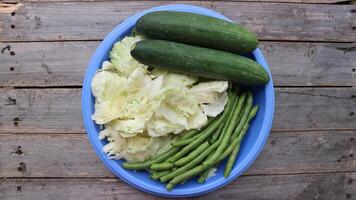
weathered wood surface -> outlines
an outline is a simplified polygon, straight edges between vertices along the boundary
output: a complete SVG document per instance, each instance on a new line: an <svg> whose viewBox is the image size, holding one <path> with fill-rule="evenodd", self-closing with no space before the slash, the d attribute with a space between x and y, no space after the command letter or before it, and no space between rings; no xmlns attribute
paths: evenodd
<svg viewBox="0 0 356 200"><path fill-rule="evenodd" d="M83 77L91 56L94 52L99 43L100 42L38 42L34 43L3 43L0 45L0 49L4 49L0 55L0 86L58 86L81 85Z"/></svg>
<svg viewBox="0 0 356 200"><path fill-rule="evenodd" d="M0 115L0 133L80 133L84 132L82 124L80 101L81 89L47 89L43 90L39 89L19 90L14 89L10 90L2 89L0 93L2 97Z"/></svg>
<svg viewBox="0 0 356 200"><path fill-rule="evenodd" d="M24 177L28 178L49 177L69 177L73 178L96 177L115 177L104 166L94 152L85 134L53 134L49 135L37 134L11 134L7 135L0 135L0 177ZM272 132L266 145L262 153L249 169L246 174L250 175L273 174L319 173L322 172L347 172L356 170L356 131L319 131L317 132Z"/></svg>
<svg viewBox="0 0 356 200"><path fill-rule="evenodd" d="M80 133L84 132L81 115L80 93L81 89L0 89L1 98L0 123L0 133ZM356 129L356 125L355 121L356 117L356 91L354 87L348 88L276 88L276 107L273 127L272 130L279 131L314 130Z"/></svg>
<svg viewBox="0 0 356 200"><path fill-rule="evenodd" d="M347 199L353 199L356 195L356 173L336 173L334 174L316 174L294 175L251 176L247 176L241 177L217 191L195 198L196 199L236 199L236 198L249 200L264 199L284 199L299 199L303 200L308 199L331 199L336 200ZM165 199L141 192L116 179L36 179L32 180L24 179L0 179L0 198L4 200L9 200L16 199L20 200L25 199L65 199L69 200L106 199L126 200L128 197L133 200L150 199Z"/></svg>
<svg viewBox="0 0 356 200"><path fill-rule="evenodd" d="M320 5L329 3L349 4L349 1L333 0L265 0L191 1L139 1L83 0L5 0L1 2L26 2L17 4L0 4L0 42L0 77L0 111L0 199L133 199L161 199L136 190L119 180L102 164L89 143L82 124L80 101L82 79L91 55L104 36L124 19L139 11L159 5L181 3L197 5L213 9L256 32L262 41L260 46L270 66L276 87L276 106L273 130L262 153L244 175L221 189L196 199L292 199L354 199L356 195L356 161L355 157L356 121L356 5ZM34 88L43 86L56 87L44 89ZM10 87L30 87L21 89ZM311 88L307 86L324 86Z"/></svg>
<svg viewBox="0 0 356 200"><path fill-rule="evenodd" d="M226 2L263 2L282 3L295 3L314 4L349 4L353 3L351 1L339 0L223 0ZM27 2L36 3L57 2L103 2L116 1L114 0L3 0L4 3L22 3L24 2L29 3ZM182 0L189 4L190 0ZM121 1L131 1L129 0L118 0ZM174 2L174 0L167 0L170 1ZM146 0L141 0L144 1ZM196 0L199 1L201 0ZM141 2L144 3L146 2Z"/></svg>
<svg viewBox="0 0 356 200"><path fill-rule="evenodd" d="M26 87L31 86L80 86L88 63L99 42L95 41L83 41L81 42L48 42L14 43L0 43L0 50L3 50L0 55L0 86L22 86ZM276 86L347 86L356 85L356 80L352 74L356 74L355 70L356 56L356 44L332 43L312 43L290 42L262 42L260 46L269 64L273 77Z"/></svg>
<svg viewBox="0 0 356 200"><path fill-rule="evenodd" d="M0 14L0 19L3 23L0 33L0 37L4 41L42 41L65 40L100 40L118 24L129 16L148 8L160 5L171 4L174 2L168 1L121 1L117 2L95 2L87 3L83 2L61 3L27 3L19 5L13 4ZM225 15L237 23L244 25L258 34L259 38L263 40L290 40L356 42L356 18L355 5L332 5L298 4L293 5L281 3L237 2L190 1L189 4L197 5L213 9ZM188 3L186 1L173 3ZM12 8L12 11L7 11Z"/></svg>

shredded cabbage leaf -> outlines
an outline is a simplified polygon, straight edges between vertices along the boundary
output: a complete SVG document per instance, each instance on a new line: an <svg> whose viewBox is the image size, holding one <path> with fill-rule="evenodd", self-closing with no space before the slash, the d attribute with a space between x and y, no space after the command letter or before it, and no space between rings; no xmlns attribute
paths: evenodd
<svg viewBox="0 0 356 200"><path fill-rule="evenodd" d="M228 82L224 81L212 81L200 82L197 77L171 72L157 68L148 72L148 66L142 64L131 57L130 52L131 47L134 43L143 39L140 35L132 37L126 37L114 44L113 48L109 54L110 61L104 61L101 68L97 72L92 81L92 93L95 98L95 111L92 118L96 123L105 127L100 133L99 139L107 139L108 143L103 150L110 158L117 159L123 158L131 162L145 160L158 153L168 149L171 141L175 134L178 134L185 130L195 129L199 129L206 124L208 116L215 117L223 111L227 101L227 94Z"/></svg>
<svg viewBox="0 0 356 200"><path fill-rule="evenodd" d="M170 147L170 142L172 138L170 136L160 137L150 137L144 134L131 137L122 137L121 134L110 126L106 126L105 129L100 132L99 139L108 138L109 143L104 146L103 151L108 154L109 157L113 159L118 159L125 158L127 161L132 162L143 161L148 159L156 154L156 153L168 150Z"/></svg>

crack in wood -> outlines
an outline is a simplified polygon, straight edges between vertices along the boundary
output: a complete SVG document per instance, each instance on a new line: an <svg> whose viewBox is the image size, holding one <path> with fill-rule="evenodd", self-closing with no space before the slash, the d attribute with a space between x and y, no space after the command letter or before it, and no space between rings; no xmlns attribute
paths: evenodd
<svg viewBox="0 0 356 200"><path fill-rule="evenodd" d="M3 49L2 47L1 54L4 54L5 50L11 51L11 46L10 45L6 45Z"/></svg>
<svg viewBox="0 0 356 200"><path fill-rule="evenodd" d="M349 97L343 97L331 95L317 94L313 94L301 92L294 92L284 91L280 91L277 93L288 94L304 95L311 96L317 96L331 98L341 99L345 99L347 100L356 98L356 95L352 95Z"/></svg>

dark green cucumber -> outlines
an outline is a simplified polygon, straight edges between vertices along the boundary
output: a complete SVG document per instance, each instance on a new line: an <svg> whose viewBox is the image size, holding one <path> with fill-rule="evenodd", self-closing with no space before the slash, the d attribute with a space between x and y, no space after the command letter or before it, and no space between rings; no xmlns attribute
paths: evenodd
<svg viewBox="0 0 356 200"><path fill-rule="evenodd" d="M158 11L156 12L148 13L140 18L135 27L135 31L138 33L153 39L158 39L172 41L189 44L210 48L233 52L236 53L245 53L250 52L257 48L258 44L258 40L256 35L243 27L230 22L215 18L197 14L183 12L165 11Z"/></svg>
<svg viewBox="0 0 356 200"><path fill-rule="evenodd" d="M166 69L171 71L183 73L220 80L227 80L246 85L259 85L269 83L269 76L266 70L261 65L250 59L239 55L228 52L189 45L185 44L160 40L143 40L134 44L131 48L131 56L142 63L147 65Z"/></svg>

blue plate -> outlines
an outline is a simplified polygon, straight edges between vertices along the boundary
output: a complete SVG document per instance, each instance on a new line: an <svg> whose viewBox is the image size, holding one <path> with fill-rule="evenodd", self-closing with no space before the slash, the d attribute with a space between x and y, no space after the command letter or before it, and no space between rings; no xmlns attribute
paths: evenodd
<svg viewBox="0 0 356 200"><path fill-rule="evenodd" d="M102 150L107 141L100 141L98 138L100 127L91 120L91 116L94 112L94 99L91 92L91 82L96 72L96 70L100 68L103 61L108 60L108 55L114 43L129 35L137 20L144 14L154 11L165 10L187 12L195 13L209 16L229 21L232 21L220 14L205 8L187 5L169 5L156 7L146 10L128 18L116 27L106 37L96 50L92 57L84 78L82 92L82 112L84 124L90 141L95 151L100 158L110 171L127 183L136 188L155 195L170 197L184 197L200 195L206 193L216 190L227 184L239 176L249 167L259 154L265 144L269 134L273 119L274 109L274 92L272 79L267 85L254 88L254 104L259 104L260 108L247 133L243 140L236 162L230 175L228 178L224 178L223 173L225 162L220 166L215 176L209 178L207 182L203 184L197 183L196 179L191 180L182 185L177 186L171 191L167 191L164 184L150 179L148 173L144 171L137 171L127 170L121 167L122 160L110 160ZM270 73L266 62L263 55L259 49L256 49L250 56L260 64Z"/></svg>

